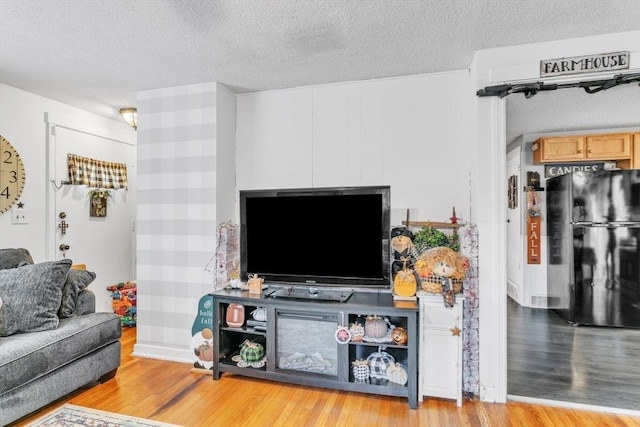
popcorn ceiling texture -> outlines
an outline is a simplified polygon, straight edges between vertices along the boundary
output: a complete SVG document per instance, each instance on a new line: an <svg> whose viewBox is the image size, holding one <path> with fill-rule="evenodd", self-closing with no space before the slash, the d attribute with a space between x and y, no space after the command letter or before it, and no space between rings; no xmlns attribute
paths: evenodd
<svg viewBox="0 0 640 427"><path fill-rule="evenodd" d="M119 120L118 108L136 104L136 91L212 82L222 83L237 93L269 90L330 83L469 69L476 50L639 30L640 3L636 0L526 0L440 1L410 0L396 1L362 0L357 1L241 0L194 1L119 0L101 1L2 0L0 19L3 34L0 38L0 75L3 83L95 113Z"/></svg>

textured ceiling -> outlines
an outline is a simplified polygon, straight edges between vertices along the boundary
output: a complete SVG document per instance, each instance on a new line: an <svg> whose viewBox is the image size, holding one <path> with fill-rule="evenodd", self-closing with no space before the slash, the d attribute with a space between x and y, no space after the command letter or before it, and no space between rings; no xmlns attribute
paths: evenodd
<svg viewBox="0 0 640 427"><path fill-rule="evenodd" d="M422 0L319 0L315 1L285 0L0 0L0 82L108 117L117 118L118 108L136 105L136 91L214 81L225 84L238 93L347 81L467 69L475 52L481 49L620 32L640 29L640 0Z"/></svg>

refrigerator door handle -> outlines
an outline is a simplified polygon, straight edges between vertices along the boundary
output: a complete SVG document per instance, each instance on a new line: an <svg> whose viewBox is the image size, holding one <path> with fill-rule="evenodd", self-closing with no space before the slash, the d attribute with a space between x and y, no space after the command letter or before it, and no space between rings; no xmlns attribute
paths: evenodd
<svg viewBox="0 0 640 427"><path fill-rule="evenodd" d="M571 225L579 227L589 227L612 228L640 228L640 222L613 222L609 223L605 222L604 223L594 222L572 222Z"/></svg>

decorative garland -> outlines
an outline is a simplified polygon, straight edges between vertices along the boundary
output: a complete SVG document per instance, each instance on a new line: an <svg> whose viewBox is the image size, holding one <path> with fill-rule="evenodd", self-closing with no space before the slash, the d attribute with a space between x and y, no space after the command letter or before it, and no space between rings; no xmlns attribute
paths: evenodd
<svg viewBox="0 0 640 427"><path fill-rule="evenodd" d="M478 230L476 225L460 220L461 226L459 230L460 248L461 254L468 258L470 265L466 278L464 279L463 292L465 298L463 318L463 391L470 395L477 395L479 391L479 324L478 273Z"/></svg>

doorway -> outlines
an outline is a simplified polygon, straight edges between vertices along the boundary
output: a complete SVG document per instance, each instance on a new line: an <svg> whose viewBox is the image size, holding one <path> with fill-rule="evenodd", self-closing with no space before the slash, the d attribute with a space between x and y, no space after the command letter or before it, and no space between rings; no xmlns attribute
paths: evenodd
<svg viewBox="0 0 640 427"><path fill-rule="evenodd" d="M522 307L516 300L507 295L507 394L509 399L520 400L547 399L562 402L620 408L620 402L611 391L631 381L636 385L640 380L640 375L635 367L637 356L626 351L624 341L628 338L636 343L640 341L640 330L621 330L608 328L574 327L557 322L556 315L543 308ZM589 95L580 89L571 89L545 92L528 99L519 94L506 97L506 123L507 145L521 135L529 134L603 129L640 128L637 112L640 106L637 87L626 85ZM616 344L616 366L602 367L605 365L587 364L585 370L580 367L578 348L600 351L610 348L612 343L602 338L602 333L609 338L617 337L623 344ZM578 394L578 398L556 393L562 381L552 375L563 367L573 378L568 384L574 384L573 392ZM589 381L590 375L609 382L608 388L601 382L589 390L599 397L586 392L579 396L579 382ZM554 354L552 349L562 333L572 334L572 346ZM508 239L507 244L507 258L513 250L513 245L517 243L522 250L525 242ZM528 348L522 345L530 345L527 357L517 361L519 351ZM541 358L535 362L531 352L533 348L539 349ZM621 370L630 375L625 381L616 376ZM640 410L637 404L627 405L625 409ZM521 381L531 387L518 388L515 384ZM506 176L510 176L509 161L507 157ZM527 278L523 276L523 287L527 286ZM528 376L537 369L541 369L536 375ZM532 324L532 318L541 323L537 325ZM533 363L541 363L541 367L534 367ZM594 353L591 358L601 357ZM507 222L507 235L510 226Z"/></svg>
<svg viewBox="0 0 640 427"><path fill-rule="evenodd" d="M133 188L136 149L135 145L71 128L53 124L50 142L53 156L51 169L53 198L52 226L55 236L52 240L54 259L71 258L74 264L84 264L88 270L96 273L96 278L89 286L96 296L96 311L111 311L111 297L106 287L117 283L135 279L134 256L134 238L133 229L135 210ZM70 153L94 159L126 164L128 169L129 189L109 189L110 196L106 199L106 214L102 216L92 215L89 191L94 189L83 185L61 184L69 179L67 168L67 155Z"/></svg>

